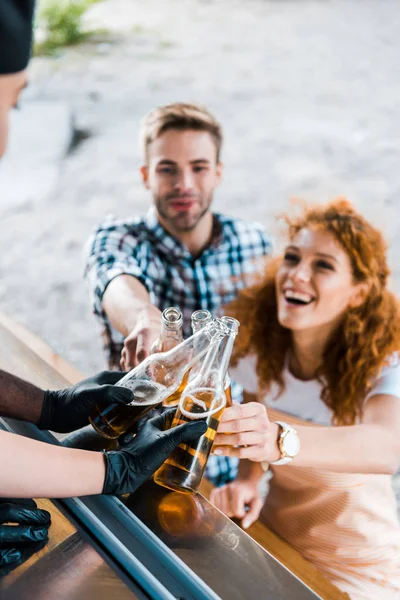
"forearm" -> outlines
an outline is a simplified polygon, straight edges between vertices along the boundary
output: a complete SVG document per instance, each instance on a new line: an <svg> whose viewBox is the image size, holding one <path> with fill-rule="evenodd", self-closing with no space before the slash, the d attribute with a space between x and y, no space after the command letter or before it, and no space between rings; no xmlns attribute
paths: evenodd
<svg viewBox="0 0 400 600"><path fill-rule="evenodd" d="M299 454L293 461L293 466L317 468L338 472L382 474L394 474L398 468L400 456L400 440L394 432L382 425L363 424L345 427L315 427L295 426L300 437L301 447Z"/></svg>
<svg viewBox="0 0 400 600"><path fill-rule="evenodd" d="M9 417L29 421L34 423L38 422L41 414L44 396L43 390L15 376L0 370L0 416Z"/></svg>
<svg viewBox="0 0 400 600"><path fill-rule="evenodd" d="M8 458L2 460L0 470L0 497L54 497L58 498L97 494L102 492L105 475L105 462L102 454L83 450L71 449L47 444L5 432L0 431L0 455Z"/></svg>
<svg viewBox="0 0 400 600"><path fill-rule="evenodd" d="M113 279L109 284L103 296L103 307L112 325L121 333L126 337L134 328L141 313L151 306L149 293L143 285L135 278L129 275L122 275Z"/></svg>

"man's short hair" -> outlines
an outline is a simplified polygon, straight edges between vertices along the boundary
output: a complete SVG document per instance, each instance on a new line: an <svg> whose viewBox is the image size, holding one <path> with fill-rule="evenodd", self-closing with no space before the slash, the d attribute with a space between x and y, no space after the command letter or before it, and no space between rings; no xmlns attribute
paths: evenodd
<svg viewBox="0 0 400 600"><path fill-rule="evenodd" d="M217 162L219 162L223 138L221 126L215 118L205 107L195 104L175 103L155 108L142 121L141 141L145 159L148 163L150 144L168 130L176 130L180 131L191 130L209 132L213 139L216 147Z"/></svg>
<svg viewBox="0 0 400 600"><path fill-rule="evenodd" d="M31 51L33 28L32 24L35 0L0 0L0 74L10 74L22 71L26 68L30 57Z"/></svg>

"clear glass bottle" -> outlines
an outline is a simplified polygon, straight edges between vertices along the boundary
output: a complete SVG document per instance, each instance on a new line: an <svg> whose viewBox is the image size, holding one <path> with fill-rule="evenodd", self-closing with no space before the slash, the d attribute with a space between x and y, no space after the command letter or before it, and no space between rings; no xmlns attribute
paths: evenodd
<svg viewBox="0 0 400 600"><path fill-rule="evenodd" d="M191 320L192 328L193 333L194 333L202 329L207 324L212 321L212 317L211 312L205 309L201 309L196 311L192 314ZM232 406L231 380L228 372L226 375L225 384L226 406ZM193 368L190 374L190 378L194 377L198 372L200 367L197 363ZM221 321L227 320L231 319L228 317L221 317Z"/></svg>
<svg viewBox="0 0 400 600"><path fill-rule="evenodd" d="M156 483L170 489L184 492L195 493L201 481L211 448L213 444L221 415L226 405L225 386L225 380L234 343L238 331L239 321L228 317L224 323L227 333L223 338L219 338L216 344L212 344L209 349L198 374L190 380L183 393L171 427L198 419L205 420L208 426L207 431L198 440L184 444L180 444L155 474L154 479Z"/></svg>
<svg viewBox="0 0 400 600"><path fill-rule="evenodd" d="M206 325L212 321L212 316L209 310L203 309L199 309L192 313L191 318L191 322L192 332L195 333L200 330Z"/></svg>
<svg viewBox="0 0 400 600"><path fill-rule="evenodd" d="M182 322L182 314L180 310L174 307L169 307L164 310L162 314L162 324L159 338L155 341L151 348L150 354L168 351L175 347L183 341ZM164 400L162 405L169 408L178 405L182 392L187 383L188 377L188 371L184 377L178 389Z"/></svg>
<svg viewBox="0 0 400 600"><path fill-rule="evenodd" d="M227 330L224 324L218 318L200 331L167 352L162 352L150 355L136 367L124 376L116 385L126 387L132 390L134 397L133 401L128 405L120 405L116 404L107 406L97 405L89 420L96 431L108 439L114 439L123 433L150 410L158 406L169 396L178 389L186 374L193 365L206 354L210 346L214 346Z"/></svg>
<svg viewBox="0 0 400 600"><path fill-rule="evenodd" d="M153 344L150 351L150 354L167 351L173 348L183 341L182 324L182 313L178 308L170 307L164 310L162 314L162 321L160 335L158 339Z"/></svg>

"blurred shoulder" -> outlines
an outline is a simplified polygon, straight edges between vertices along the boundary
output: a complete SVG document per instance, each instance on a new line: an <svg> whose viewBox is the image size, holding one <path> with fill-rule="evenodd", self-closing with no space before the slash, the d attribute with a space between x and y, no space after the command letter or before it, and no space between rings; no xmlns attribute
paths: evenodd
<svg viewBox="0 0 400 600"><path fill-rule="evenodd" d="M265 227L258 222L225 215L216 212L215 215L221 224L224 232L237 237L238 240L242 243L257 244L264 247L266 253L272 253L274 246L272 236L266 231Z"/></svg>

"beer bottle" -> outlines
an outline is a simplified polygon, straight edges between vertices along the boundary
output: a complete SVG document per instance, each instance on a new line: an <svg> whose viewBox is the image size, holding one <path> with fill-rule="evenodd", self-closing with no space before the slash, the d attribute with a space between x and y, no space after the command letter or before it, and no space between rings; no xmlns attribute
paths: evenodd
<svg viewBox="0 0 400 600"><path fill-rule="evenodd" d="M239 322L233 318L227 317L223 321L227 334L223 338L219 338L216 343L210 346L199 372L188 384L184 390L171 427L199 419L206 420L208 427L207 431L196 441L185 444L180 444L155 474L154 481L159 484L170 489L192 493L196 492L201 481L206 464L216 433L221 416L226 404L225 387L225 380L235 338L238 332Z"/></svg>
<svg viewBox="0 0 400 600"><path fill-rule="evenodd" d="M192 332L195 333L200 330L206 325L212 321L212 317L210 311L203 309L194 311L191 316L191 320Z"/></svg>
<svg viewBox="0 0 400 600"><path fill-rule="evenodd" d="M211 312L205 309L201 309L194 312L191 317L192 330L194 334L201 329L212 320ZM225 381L226 406L232 406L231 381L229 373L227 373ZM198 373L199 367L197 364L192 370L190 377L196 374L192 372L197 368ZM221 319L222 321L228 317L222 317Z"/></svg>
<svg viewBox="0 0 400 600"><path fill-rule="evenodd" d="M173 348L183 341L182 324L182 313L178 308L170 307L164 310L162 314L162 322L160 336L153 344L149 353L152 354L159 352L167 351Z"/></svg>
<svg viewBox="0 0 400 600"><path fill-rule="evenodd" d="M162 314L162 324L159 338L152 345L150 353L165 352L175 347L183 341L182 324L182 314L179 309L173 307L165 309ZM163 401L162 405L165 407L172 407L178 404L182 392L187 382L187 374L186 374L177 390Z"/></svg>
<svg viewBox="0 0 400 600"><path fill-rule="evenodd" d="M206 353L210 346L214 346L227 330L226 326L217 319L200 331L167 352L162 352L150 355L121 379L116 385L126 387L132 390L134 398L130 405L119 405L115 404L107 406L97 405L89 420L96 431L108 439L116 439L150 410L158 406L169 396L178 389L189 369Z"/></svg>

